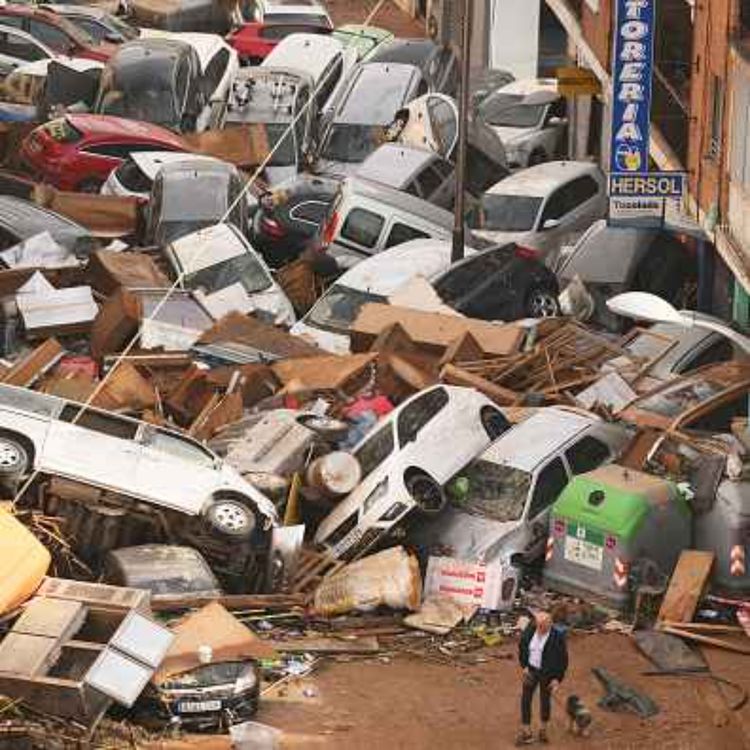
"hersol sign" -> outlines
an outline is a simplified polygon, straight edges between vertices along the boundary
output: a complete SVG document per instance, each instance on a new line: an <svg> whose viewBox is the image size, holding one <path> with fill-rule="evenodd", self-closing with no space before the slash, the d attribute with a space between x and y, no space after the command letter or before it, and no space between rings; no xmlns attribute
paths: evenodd
<svg viewBox="0 0 750 750"><path fill-rule="evenodd" d="M617 0L612 78L613 86L612 111L612 132L610 170L612 176L627 174L644 174L648 171L650 118L655 0Z"/></svg>

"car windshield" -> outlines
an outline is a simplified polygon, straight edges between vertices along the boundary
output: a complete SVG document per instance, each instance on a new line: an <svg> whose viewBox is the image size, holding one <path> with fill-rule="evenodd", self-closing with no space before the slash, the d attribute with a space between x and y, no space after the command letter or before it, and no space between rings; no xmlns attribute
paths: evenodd
<svg viewBox="0 0 750 750"><path fill-rule="evenodd" d="M381 295L359 290L336 284L317 302L308 315L308 322L319 327L347 331L358 315L362 307L368 302L383 302L387 299Z"/></svg>
<svg viewBox="0 0 750 750"><path fill-rule="evenodd" d="M360 163L385 141L383 126L342 124L336 124L331 127L322 151L322 157L332 161L354 163Z"/></svg>
<svg viewBox="0 0 750 750"><path fill-rule="evenodd" d="M102 114L123 117L177 128L180 124L176 105L175 94L170 75L160 66L154 66L153 71L147 71L145 65L128 69L107 71L102 76L97 113Z"/></svg>
<svg viewBox="0 0 750 750"><path fill-rule="evenodd" d="M471 213L469 223L471 229L490 231L499 231L512 232L531 231L534 227L543 199L539 197L494 194L486 193L481 198L480 202Z"/></svg>
<svg viewBox="0 0 750 750"><path fill-rule="evenodd" d="M473 462L452 479L447 487L448 495L453 506L468 513L501 522L517 521L522 515L531 484L532 474L514 467L480 459Z"/></svg>
<svg viewBox="0 0 750 750"><path fill-rule="evenodd" d="M258 293L271 287L272 283L270 276L256 257L250 253L245 253L187 275L185 279L185 287L195 290L200 289L208 295L237 283L241 284L248 294Z"/></svg>
<svg viewBox="0 0 750 750"><path fill-rule="evenodd" d="M275 123L265 125L265 129L268 141L269 150L276 148L268 163L268 166L294 166L297 162L297 158L293 128L289 127L289 123Z"/></svg>
<svg viewBox="0 0 750 750"><path fill-rule="evenodd" d="M548 104L523 104L523 96L504 94L497 94L486 99L480 107L480 116L491 125L499 127L532 128L540 123Z"/></svg>

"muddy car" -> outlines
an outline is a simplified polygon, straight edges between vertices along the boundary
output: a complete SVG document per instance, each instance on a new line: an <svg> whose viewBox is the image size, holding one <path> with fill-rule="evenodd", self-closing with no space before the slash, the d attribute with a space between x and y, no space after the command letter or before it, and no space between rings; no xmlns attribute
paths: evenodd
<svg viewBox="0 0 750 750"><path fill-rule="evenodd" d="M3 385L0 389L0 478L6 481L35 472L62 478L117 494L126 507L145 507L176 529L190 525L184 519L192 519L209 535L227 547L240 543L265 554L277 515L273 504L212 452L190 437L156 426L66 400L21 388Z"/></svg>

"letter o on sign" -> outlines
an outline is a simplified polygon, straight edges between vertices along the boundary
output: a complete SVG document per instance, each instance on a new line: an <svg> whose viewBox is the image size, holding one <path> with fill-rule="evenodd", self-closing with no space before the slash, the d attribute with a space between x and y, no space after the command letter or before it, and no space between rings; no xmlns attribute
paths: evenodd
<svg viewBox="0 0 750 750"><path fill-rule="evenodd" d="M624 23L621 27L620 32L621 36L627 40L640 40L647 36L649 32L649 28L647 24L641 21L632 20Z"/></svg>
<svg viewBox="0 0 750 750"><path fill-rule="evenodd" d="M659 194L666 194L670 193L671 181L669 178L661 178L659 181L659 185L658 190Z"/></svg>

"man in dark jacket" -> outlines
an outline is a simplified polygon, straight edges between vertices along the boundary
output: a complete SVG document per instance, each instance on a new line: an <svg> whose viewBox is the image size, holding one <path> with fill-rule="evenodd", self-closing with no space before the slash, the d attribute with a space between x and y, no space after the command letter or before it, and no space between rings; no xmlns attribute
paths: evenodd
<svg viewBox="0 0 750 750"><path fill-rule="evenodd" d="M541 725L539 733L539 742L548 743L547 724L550 718L551 706L551 695L559 686L565 675L568 664L567 648L564 633L553 626L550 615L546 612L540 611L535 614L534 619L525 629L519 642L519 662L523 672L523 683L521 701L522 726L516 741L517 745L531 744L533 740L531 728L532 698L538 685L540 692L541 716Z"/></svg>

